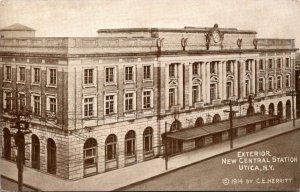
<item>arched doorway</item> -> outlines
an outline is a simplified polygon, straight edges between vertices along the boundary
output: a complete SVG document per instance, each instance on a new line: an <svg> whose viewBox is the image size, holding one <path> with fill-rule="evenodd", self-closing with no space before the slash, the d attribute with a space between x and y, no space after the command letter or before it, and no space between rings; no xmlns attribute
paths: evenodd
<svg viewBox="0 0 300 192"><path fill-rule="evenodd" d="M221 118L219 114L215 114L213 118L213 121L211 122L215 123L221 121Z"/></svg>
<svg viewBox="0 0 300 192"><path fill-rule="evenodd" d="M4 142L3 157L6 159L10 160L11 158L11 136L10 132L8 128L4 128L3 130Z"/></svg>
<svg viewBox="0 0 300 192"><path fill-rule="evenodd" d="M36 135L32 135L31 140L32 138L32 145L31 154L32 168L39 169L40 169L40 143L39 139Z"/></svg>
<svg viewBox="0 0 300 192"><path fill-rule="evenodd" d="M198 117L200 118L197 118L195 123L195 127L200 127L204 125L204 121L202 117Z"/></svg>
<svg viewBox="0 0 300 192"><path fill-rule="evenodd" d="M134 131L133 130L129 130L131 131L128 131L125 137L125 164L131 164L136 162L136 135Z"/></svg>
<svg viewBox="0 0 300 192"><path fill-rule="evenodd" d="M153 129L150 127L148 127L144 130L143 135L143 143L144 155L148 155L149 154L151 155L153 152Z"/></svg>
<svg viewBox="0 0 300 192"><path fill-rule="evenodd" d="M269 115L274 115L274 104L272 102L269 106Z"/></svg>
<svg viewBox="0 0 300 192"><path fill-rule="evenodd" d="M251 105L250 104L247 110L247 116L250 116L255 114L255 111L253 106Z"/></svg>
<svg viewBox="0 0 300 192"><path fill-rule="evenodd" d="M47 141L47 172L52 174L56 174L56 145L53 139L49 138Z"/></svg>
<svg viewBox="0 0 300 192"><path fill-rule="evenodd" d="M266 109L265 110L265 105L261 105L260 110L261 114L264 115L265 115Z"/></svg>
<svg viewBox="0 0 300 192"><path fill-rule="evenodd" d="M277 114L281 120L283 117L283 103L281 101L278 103L277 110Z"/></svg>
<svg viewBox="0 0 300 192"><path fill-rule="evenodd" d="M105 145L105 156L106 166L106 170L113 169L118 167L117 156L117 145L118 141L117 140L117 136L115 134L111 134L106 138Z"/></svg>
<svg viewBox="0 0 300 192"><path fill-rule="evenodd" d="M90 138L85 141L83 149L84 167L84 175L88 175L97 173L97 143L96 139L92 138Z"/></svg>
<svg viewBox="0 0 300 192"><path fill-rule="evenodd" d="M178 120L176 120L171 124L170 131L175 131L181 129L181 122Z"/></svg>
<svg viewBox="0 0 300 192"><path fill-rule="evenodd" d="M291 101L289 100L287 100L286 105L286 119L289 120L291 119Z"/></svg>

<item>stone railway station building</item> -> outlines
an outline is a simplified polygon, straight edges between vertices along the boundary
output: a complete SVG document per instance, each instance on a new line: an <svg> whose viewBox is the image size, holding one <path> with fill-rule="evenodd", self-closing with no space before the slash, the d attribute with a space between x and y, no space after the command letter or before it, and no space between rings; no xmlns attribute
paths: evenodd
<svg viewBox="0 0 300 192"><path fill-rule="evenodd" d="M235 136L240 136L269 126L293 118L292 97L287 94L295 87L295 44L293 39L261 39L256 37L257 32L232 28L220 28L216 25L208 28L187 27L180 29L154 28L100 29L97 37L35 37L33 29L18 24L0 30L0 71L1 149L2 157L10 161L15 161L15 142L12 136L16 131L12 126L10 111L15 108L23 106L32 111L29 128L31 133L25 135L25 165L67 179L78 179L131 165L154 158L162 157L164 153L164 142L167 142L167 150L171 155L229 139L228 103L223 101L234 100L237 104L232 107L235 112L233 120ZM13 100L16 89L19 96L18 106Z"/></svg>

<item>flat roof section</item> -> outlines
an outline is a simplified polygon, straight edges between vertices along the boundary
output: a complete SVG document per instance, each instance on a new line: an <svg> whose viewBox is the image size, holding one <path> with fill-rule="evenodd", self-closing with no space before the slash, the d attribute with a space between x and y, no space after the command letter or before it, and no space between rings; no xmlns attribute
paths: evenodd
<svg viewBox="0 0 300 192"><path fill-rule="evenodd" d="M222 121L217 123L206 125L199 127L190 128L182 129L178 131L169 133L168 132L167 137L182 140L191 140L197 138L215 133L222 132L230 129L230 122L231 121L227 120L226 121ZM256 123L261 122L272 119L278 118L277 116L265 115L257 114L259 115L247 116L233 119L233 128L237 128Z"/></svg>

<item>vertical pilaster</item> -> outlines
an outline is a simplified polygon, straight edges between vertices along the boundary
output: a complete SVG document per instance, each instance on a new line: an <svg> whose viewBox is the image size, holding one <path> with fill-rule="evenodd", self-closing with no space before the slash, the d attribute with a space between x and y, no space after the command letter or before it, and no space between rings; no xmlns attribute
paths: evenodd
<svg viewBox="0 0 300 192"><path fill-rule="evenodd" d="M178 67L178 76L177 74L178 82L178 100L176 101L178 101L177 105L178 103L181 107L181 109L184 105L183 96L184 93L183 92L183 86L184 86L183 82L184 70L183 71L184 67L184 63L179 63L177 67Z"/></svg>
<svg viewBox="0 0 300 192"><path fill-rule="evenodd" d="M222 80L223 84L221 85L222 89L222 93L221 98L223 100L225 100L227 96L226 95L226 75L227 77L226 72L226 61L222 61L221 64L222 62Z"/></svg>
<svg viewBox="0 0 300 192"><path fill-rule="evenodd" d="M239 89L240 93L239 91L240 95L239 93L239 99L243 99L245 96L245 60L240 60L239 63L239 74L240 76L239 81L240 79L239 84Z"/></svg>
<svg viewBox="0 0 300 192"><path fill-rule="evenodd" d="M219 81L217 87L217 99L222 99L223 91L222 87L223 85L223 76L222 65L222 61L218 61L217 68L217 74Z"/></svg>
<svg viewBox="0 0 300 192"><path fill-rule="evenodd" d="M210 62L206 62L205 64L206 78L205 84L206 86L205 85L206 89L206 99L207 103L210 103L210 67L209 69Z"/></svg>
<svg viewBox="0 0 300 192"><path fill-rule="evenodd" d="M233 65L234 69L234 96L237 97L238 97L238 89L239 91L238 84L238 74L239 76L238 71L238 61L235 60L234 63L234 67Z"/></svg>
<svg viewBox="0 0 300 192"><path fill-rule="evenodd" d="M202 62L200 66L201 66L201 77L202 81L201 88L202 89L201 92L202 96L200 97L203 99L204 103L205 103L209 102L207 100L206 87L209 86L207 82L206 81L206 62Z"/></svg>
<svg viewBox="0 0 300 192"><path fill-rule="evenodd" d="M187 90L189 91L185 91L186 97L186 107L191 106L193 105L192 100L192 90L193 80L192 82L193 74L192 67L193 63L186 63L186 75L187 73L185 80L186 78L185 86L186 84L186 90Z"/></svg>
<svg viewBox="0 0 300 192"><path fill-rule="evenodd" d="M254 94L255 92L255 85L256 87L255 80L255 71L256 73L255 66L255 60L251 60L251 71L252 69L251 74L252 74L251 81L251 93Z"/></svg>
<svg viewBox="0 0 300 192"><path fill-rule="evenodd" d="M164 64L165 68L165 106L166 110L169 110L169 95L168 97L169 93L169 65L166 63Z"/></svg>

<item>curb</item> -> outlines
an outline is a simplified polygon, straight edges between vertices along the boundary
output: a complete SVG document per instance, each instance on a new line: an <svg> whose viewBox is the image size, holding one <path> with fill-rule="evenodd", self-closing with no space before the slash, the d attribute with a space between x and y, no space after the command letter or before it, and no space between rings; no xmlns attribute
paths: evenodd
<svg viewBox="0 0 300 192"><path fill-rule="evenodd" d="M279 137L283 135L291 133L291 132L300 131L300 127L296 128L294 128L285 132L269 137L266 138L252 143L250 143L240 147L234 148L231 150L226 151L206 158L192 163L190 164L179 167L169 170L166 171L162 173L148 178L143 180L139 181L133 183L113 190L111 191L121 191L128 187L144 182L166 174L171 173L176 171L193 165L209 160L213 158L227 154L238 150L243 148L255 145L274 138Z"/></svg>

